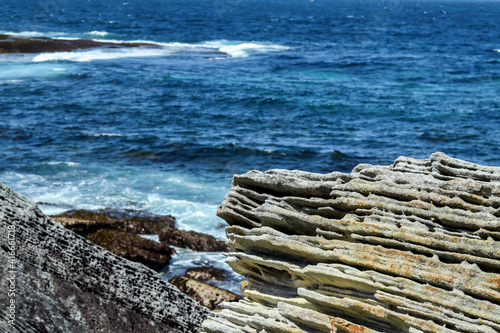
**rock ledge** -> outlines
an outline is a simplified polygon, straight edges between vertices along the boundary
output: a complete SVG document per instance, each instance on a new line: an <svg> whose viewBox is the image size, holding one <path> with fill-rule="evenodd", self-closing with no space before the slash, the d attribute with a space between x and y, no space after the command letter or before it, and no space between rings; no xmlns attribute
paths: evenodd
<svg viewBox="0 0 500 333"><path fill-rule="evenodd" d="M482 166L449 157L442 153L436 153L423 160L401 157L390 166L359 165L349 174L340 173L316 174L299 171L273 170L265 172L254 171L234 176L233 184L217 213L231 225L226 228L227 242L234 250L228 256L228 265L248 279L243 302L222 304L223 310L202 324L206 332L463 332L492 333L500 331L500 168Z"/></svg>

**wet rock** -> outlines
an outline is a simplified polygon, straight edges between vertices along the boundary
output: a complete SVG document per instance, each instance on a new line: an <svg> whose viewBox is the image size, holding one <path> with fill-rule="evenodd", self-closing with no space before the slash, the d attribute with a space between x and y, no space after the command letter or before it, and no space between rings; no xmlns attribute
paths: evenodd
<svg viewBox="0 0 500 333"><path fill-rule="evenodd" d="M0 53L35 53L58 52L64 52L101 47L115 48L128 47L138 47L142 46L155 47L159 47L158 45L150 43L125 43L102 42L93 40L79 39L55 39L43 37L38 37L24 38L5 35L0 35Z"/></svg>
<svg viewBox="0 0 500 333"><path fill-rule="evenodd" d="M241 296L209 284L202 281L185 276L178 276L169 280L170 283L178 287L183 292L202 305L211 309L219 309L219 304L223 302L232 302L240 300Z"/></svg>
<svg viewBox="0 0 500 333"><path fill-rule="evenodd" d="M95 245L44 215L34 203L0 183L0 332L42 332L198 332L202 321L209 315L208 309L200 305L161 278L156 272L143 265L119 257Z"/></svg>
<svg viewBox="0 0 500 333"><path fill-rule="evenodd" d="M170 245L190 249L195 251L212 252L220 252L229 251L230 247L226 245L224 241L219 240L212 236L192 231L187 231L170 228L163 228L159 235L159 240L164 243Z"/></svg>
<svg viewBox="0 0 500 333"><path fill-rule="evenodd" d="M227 276L226 272L222 269L217 268L213 266L201 266L199 267L195 267L187 269L185 273L185 276L195 279L200 280L207 282L212 281L223 281Z"/></svg>
<svg viewBox="0 0 500 333"><path fill-rule="evenodd" d="M105 229L100 230L85 235L85 238L95 244L100 246L113 253L119 256L133 261L142 263L151 268L156 270L160 270L168 264L176 251L164 244L153 241L131 233Z"/></svg>
<svg viewBox="0 0 500 333"><path fill-rule="evenodd" d="M389 166L358 165L351 173L314 174L300 171L272 170L265 172L252 171L242 175L235 175L232 186L217 213L231 225L226 228L227 242L235 251L228 254L228 265L248 279L244 290L245 300L220 305L224 309L202 324L206 332L466 332L487 333L500 332L500 168L484 166L452 158L442 153L436 153L423 160L401 157Z"/></svg>
<svg viewBox="0 0 500 333"><path fill-rule="evenodd" d="M141 211L133 210L118 210L109 208L95 211L85 210L71 210L55 216L51 216L51 218L69 229L81 235L94 232L100 229L109 229L130 232L136 234L159 234L164 227L175 228L175 218L169 215L157 215Z"/></svg>

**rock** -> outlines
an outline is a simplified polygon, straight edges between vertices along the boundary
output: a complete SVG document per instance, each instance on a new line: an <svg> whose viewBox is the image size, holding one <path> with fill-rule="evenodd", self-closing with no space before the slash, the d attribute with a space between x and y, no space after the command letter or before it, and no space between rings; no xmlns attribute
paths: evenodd
<svg viewBox="0 0 500 333"><path fill-rule="evenodd" d="M223 281L227 277L226 272L222 269L217 268L213 266L201 266L197 267L193 267L186 270L185 276L195 279L205 281L205 282L210 281Z"/></svg>
<svg viewBox="0 0 500 333"><path fill-rule="evenodd" d="M159 235L159 240L169 245L190 249L195 251L212 252L218 252L229 251L230 249L223 241L219 240L212 236L192 231L186 231L170 228L163 228Z"/></svg>
<svg viewBox="0 0 500 333"><path fill-rule="evenodd" d="M95 244L100 246L113 253L119 256L133 261L142 263L151 268L156 270L160 270L169 263L175 250L164 244L153 241L131 233L105 229L101 229L97 231L86 235L85 238Z"/></svg>
<svg viewBox="0 0 500 333"><path fill-rule="evenodd" d="M168 215L157 215L145 212L134 210L119 210L107 208L95 211L83 210L70 210L59 215L51 216L52 219L60 223L69 229L83 236L88 233L95 232L100 229L109 229L130 232L136 234L159 234L161 230L166 227L175 228L175 217Z"/></svg>
<svg viewBox="0 0 500 333"><path fill-rule="evenodd" d="M252 171L242 175L235 175L232 186L217 213L231 225L226 228L227 242L235 251L228 254L228 265L248 279L244 292L245 300L220 305L224 309L203 323L205 332L472 332L500 332L500 168L483 166L448 157L442 153L435 153L423 160L401 157L389 166L358 165L350 174L338 173L316 174L299 171L273 170L265 172Z"/></svg>
<svg viewBox="0 0 500 333"><path fill-rule="evenodd" d="M202 305L212 309L219 309L219 304L223 302L232 302L240 300L241 296L209 284L202 281L185 276L178 276L170 279L168 282L178 287L181 291L185 293L193 299L197 301Z"/></svg>
<svg viewBox="0 0 500 333"><path fill-rule="evenodd" d="M125 42L121 43L111 42L106 42L84 39L55 39L43 37L38 37L24 38L5 35L0 35L0 53L35 53L58 52L64 52L101 47L115 48L128 47L138 47L142 46L155 47L159 48L160 46L156 44L144 42L139 43L133 42L134 43Z"/></svg>
<svg viewBox="0 0 500 333"><path fill-rule="evenodd" d="M157 273L141 264L121 258L95 245L57 223L43 214L34 203L0 183L0 331L5 332L169 332L198 332L202 322L209 314L208 309L200 305L161 278Z"/></svg>

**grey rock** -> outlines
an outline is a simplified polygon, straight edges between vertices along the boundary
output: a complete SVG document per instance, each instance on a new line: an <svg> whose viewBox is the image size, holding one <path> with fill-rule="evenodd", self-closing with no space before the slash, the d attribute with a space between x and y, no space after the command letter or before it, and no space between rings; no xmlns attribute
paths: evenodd
<svg viewBox="0 0 500 333"><path fill-rule="evenodd" d="M0 183L0 332L198 332L202 322L209 314L208 309L201 306L167 282L162 280L157 273L141 264L125 260L93 244L45 216L34 203Z"/></svg>
<svg viewBox="0 0 500 333"><path fill-rule="evenodd" d="M224 309L203 323L205 332L464 332L500 332L500 168L484 166L452 158L442 153L436 153L423 160L401 157L389 166L358 165L350 174L334 173L323 175L287 170L252 171L242 175L235 175L232 186L217 213L231 225L226 228L227 242L234 250L228 254L228 265L247 278L243 301L219 305Z"/></svg>

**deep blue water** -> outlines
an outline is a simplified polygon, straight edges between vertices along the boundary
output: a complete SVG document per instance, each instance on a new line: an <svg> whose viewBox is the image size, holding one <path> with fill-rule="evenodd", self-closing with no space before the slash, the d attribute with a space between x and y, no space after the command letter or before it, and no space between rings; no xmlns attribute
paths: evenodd
<svg viewBox="0 0 500 333"><path fill-rule="evenodd" d="M36 201L59 205L42 205L45 212L52 213L71 208L133 208L177 216L180 228L193 229L223 237L224 231L214 212L230 185L232 175L254 169L288 168L318 172L349 171L358 163L389 164L400 155L423 158L436 151L482 164L500 166L500 1L474 1L262 0L83 0L3 0L0 5L0 33L34 36L156 42L161 48L100 49L50 54L0 54L0 181Z"/></svg>

